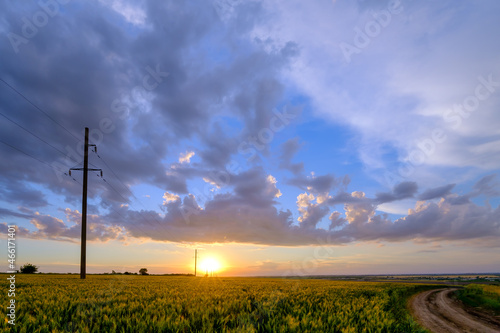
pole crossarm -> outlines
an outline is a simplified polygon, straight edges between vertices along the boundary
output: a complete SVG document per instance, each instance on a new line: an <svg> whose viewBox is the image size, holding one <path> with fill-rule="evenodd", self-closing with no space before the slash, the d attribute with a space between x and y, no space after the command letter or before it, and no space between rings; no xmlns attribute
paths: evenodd
<svg viewBox="0 0 500 333"><path fill-rule="evenodd" d="M89 168L86 170L91 171L99 171L100 173L101 178L103 175L103 173L102 169L93 168ZM69 169L69 174L71 177L71 172L72 170L77 171L82 171L86 169L84 168L73 168Z"/></svg>

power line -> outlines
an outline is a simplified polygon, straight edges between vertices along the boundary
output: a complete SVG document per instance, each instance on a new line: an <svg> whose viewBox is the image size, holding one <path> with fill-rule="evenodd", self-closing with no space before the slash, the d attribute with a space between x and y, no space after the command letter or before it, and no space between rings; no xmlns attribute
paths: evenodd
<svg viewBox="0 0 500 333"><path fill-rule="evenodd" d="M107 166L115 177L121 182L123 186L133 194L124 183L118 176L110 166L106 163L104 159L102 159L100 155L96 152L96 156L97 155L99 159L101 159L103 163Z"/></svg>
<svg viewBox="0 0 500 333"><path fill-rule="evenodd" d="M58 172L60 172L65 175L72 178L72 180L81 185L76 179L65 172L56 168L48 163L30 154L0 139L0 143L1 143L37 161L38 162L43 164L53 169ZM137 225L130 223L129 228L137 228L141 230L144 235L149 237L152 239L154 238L151 234L147 233L144 229ZM121 193L108 182L104 178L100 178L108 185L126 202L128 201ZM125 217L118 212L112 205L106 202L101 198L103 202L108 204L109 207L125 221ZM140 211L138 214L145 222L151 226L151 222L146 219ZM162 225L157 221L160 226Z"/></svg>
<svg viewBox="0 0 500 333"><path fill-rule="evenodd" d="M8 117L4 114L0 112L0 115L7 119L9 121L16 125L25 131L29 133L35 137L39 140L48 145L57 151L64 155L66 155L66 153L65 153L51 144L46 141L38 136L21 125Z"/></svg>
<svg viewBox="0 0 500 333"><path fill-rule="evenodd" d="M59 172L72 178L72 180L81 185L75 178L69 175L65 172L56 168L48 163L12 145L8 143L7 143L0 139L0 143L1 143L27 156L53 169L58 172ZM103 178L101 178L104 182L110 186L126 203L128 201L121 193L108 182ZM148 224L151 226L151 222L150 222L145 218L141 212L138 212L139 216ZM151 238L153 238L152 235L145 233L144 229L140 228L143 232L144 233ZM112 205L108 205L116 212L117 212L113 207ZM161 225L157 220L157 222L161 227ZM121 217L125 220L125 219L122 215Z"/></svg>
<svg viewBox="0 0 500 333"><path fill-rule="evenodd" d="M105 179L103 178L100 178L112 189L123 199L126 204L129 201L117 190L116 189L116 188L111 185L112 184Z"/></svg>
<svg viewBox="0 0 500 333"><path fill-rule="evenodd" d="M143 207L144 209L148 209L145 206L134 194L125 184L118 176L109 165L105 162L103 158L101 158L99 154L96 152L95 152L99 159L101 159L105 165L109 168L112 173L118 180L123 186L123 187L127 189L136 201L140 203ZM161 224L156 217L156 216L151 215L153 216L153 218L158 225L161 226Z"/></svg>
<svg viewBox="0 0 500 333"><path fill-rule="evenodd" d="M31 131L21 125L4 114L0 112L1 117L2 116L12 123L19 127L25 131L29 133L36 138L42 142L46 144L66 157L67 157L67 153L66 153L54 146L37 135ZM94 164L89 162L89 164L95 167L96 167ZM82 162L77 163L78 164Z"/></svg>
<svg viewBox="0 0 500 333"><path fill-rule="evenodd" d="M101 179L108 185L123 199L126 204L129 201L113 186L112 186L110 182L106 181L106 179L102 178ZM144 220L144 222L152 226L150 222L144 217L142 213L138 211L139 216ZM158 225L161 227L161 223L155 219Z"/></svg>
<svg viewBox="0 0 500 333"><path fill-rule="evenodd" d="M78 138L72 133L64 126L58 122L52 117L47 113L44 111L29 99L23 94L11 85L1 78L0 77L0 81L1 81L19 95L34 107L55 123L61 127L74 138L78 141L78 142L82 140Z"/></svg>
<svg viewBox="0 0 500 333"><path fill-rule="evenodd" d="M101 197L101 201L105 204L115 213L122 218L123 222L127 220L119 211L115 209L113 205L106 201ZM135 228L137 232L137 230L143 231L142 232L145 237L146 236L151 237L149 238L153 239L153 236L145 231L143 228L138 225L131 224L127 227L131 228ZM82 183L81 183L71 176L67 175L70 177L78 184L83 187ZM94 192L92 189L91 192ZM94 195L96 194L94 193L93 193Z"/></svg>
<svg viewBox="0 0 500 333"><path fill-rule="evenodd" d="M22 93L7 82L4 79L0 78L0 82L1 81L24 99L36 109L56 124L62 128L76 140L78 141L82 141L72 133L64 126L52 117L28 98ZM140 201L118 176L110 166L98 155L98 156L110 170L113 174L140 204L146 209L145 205ZM12 122L26 131L27 131L41 141L52 147L54 149L66 156L67 154L63 152L54 146L42 139L41 138L2 114L6 119ZM62 173L67 174L59 170L58 170L49 164L13 146L2 141L0 141L4 144L48 166ZM116 192L127 202L127 201L110 183L103 179L112 189ZM154 215L154 219L161 227L161 224ZM142 214L139 215L144 218ZM94 166L94 164L88 163Z"/></svg>
<svg viewBox="0 0 500 333"><path fill-rule="evenodd" d="M0 142L9 147L31 158L53 169L64 174L66 173L62 171L49 164L48 163L37 158L27 153L20 149L5 142L1 140L0 141Z"/></svg>

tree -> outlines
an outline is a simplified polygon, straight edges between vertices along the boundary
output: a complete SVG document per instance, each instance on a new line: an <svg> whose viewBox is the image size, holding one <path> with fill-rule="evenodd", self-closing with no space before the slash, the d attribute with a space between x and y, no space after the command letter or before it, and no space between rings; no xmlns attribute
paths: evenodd
<svg viewBox="0 0 500 333"><path fill-rule="evenodd" d="M147 271L147 268L142 268L139 270L139 274L144 275L149 275Z"/></svg>
<svg viewBox="0 0 500 333"><path fill-rule="evenodd" d="M39 267L36 266L32 264L28 263L20 267L20 269L21 273L28 274L32 274L37 272Z"/></svg>

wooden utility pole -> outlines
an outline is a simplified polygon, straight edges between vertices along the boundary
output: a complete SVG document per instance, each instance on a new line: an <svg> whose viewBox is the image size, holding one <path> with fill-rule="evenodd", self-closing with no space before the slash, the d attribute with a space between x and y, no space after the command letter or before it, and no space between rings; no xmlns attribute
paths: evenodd
<svg viewBox="0 0 500 333"><path fill-rule="evenodd" d="M194 266L195 264L194 269L194 275L196 278L197 274L197 259L198 255L197 253L197 249L195 249L195 259Z"/></svg>
<svg viewBox="0 0 500 333"><path fill-rule="evenodd" d="M82 220L81 243L81 253L80 276L81 280L86 278L86 245L87 223L87 198L88 176L88 150L89 138L88 140L89 132L89 128L85 127L85 132L84 158L83 177L83 183L82 206Z"/></svg>
<svg viewBox="0 0 500 333"><path fill-rule="evenodd" d="M68 171L71 176L71 170L79 170L83 171L83 182L82 205L82 218L81 241L81 252L80 275L81 280L86 278L86 253L87 219L87 198L88 176L88 171L100 171L102 176L102 169L88 169L88 152L89 146L97 147L94 145L89 145L89 128L85 127L85 132L84 159L84 164L83 168L72 168Z"/></svg>

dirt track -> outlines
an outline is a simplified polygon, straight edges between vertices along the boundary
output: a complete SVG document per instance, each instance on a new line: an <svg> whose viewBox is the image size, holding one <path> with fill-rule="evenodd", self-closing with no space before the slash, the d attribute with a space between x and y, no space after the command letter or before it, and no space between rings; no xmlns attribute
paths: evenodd
<svg viewBox="0 0 500 333"><path fill-rule="evenodd" d="M453 291L458 289L438 289L424 292L418 294L411 299L410 304L413 313L417 320L422 326L435 333L456 333L467 332L496 333L500 332L500 321L492 316L481 314L473 310L465 311L460 302L450 297Z"/></svg>

